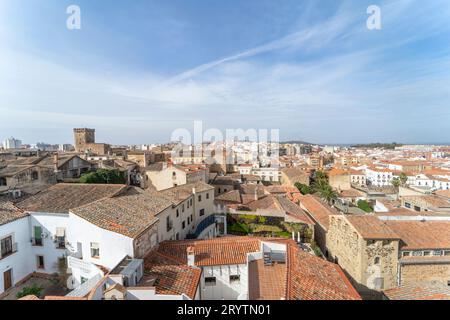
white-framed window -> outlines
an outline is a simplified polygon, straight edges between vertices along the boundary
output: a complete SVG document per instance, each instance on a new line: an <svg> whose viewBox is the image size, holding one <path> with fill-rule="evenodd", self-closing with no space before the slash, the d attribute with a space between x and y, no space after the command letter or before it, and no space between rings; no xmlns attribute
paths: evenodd
<svg viewBox="0 0 450 320"><path fill-rule="evenodd" d="M100 256L100 254L99 243L95 242L91 242L90 244L91 256L93 258L99 258Z"/></svg>
<svg viewBox="0 0 450 320"><path fill-rule="evenodd" d="M406 257L411 256L411 252L409 251L403 251L402 253L402 257Z"/></svg>

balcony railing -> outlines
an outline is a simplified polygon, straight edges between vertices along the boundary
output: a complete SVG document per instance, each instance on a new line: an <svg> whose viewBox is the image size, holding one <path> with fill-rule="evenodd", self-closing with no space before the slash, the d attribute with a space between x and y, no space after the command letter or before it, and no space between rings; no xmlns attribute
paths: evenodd
<svg viewBox="0 0 450 320"><path fill-rule="evenodd" d="M197 239L200 234L207 228L213 224L215 224L215 215L212 214L200 222L197 227L194 233L191 233L187 235L187 238L190 239Z"/></svg>
<svg viewBox="0 0 450 320"><path fill-rule="evenodd" d="M17 243L13 243L11 247L12 248L5 249L7 250L2 250L0 253L0 260L1 260L17 252L18 250L18 245Z"/></svg>
<svg viewBox="0 0 450 320"><path fill-rule="evenodd" d="M33 246L43 246L43 239L41 238L31 238L32 247Z"/></svg>

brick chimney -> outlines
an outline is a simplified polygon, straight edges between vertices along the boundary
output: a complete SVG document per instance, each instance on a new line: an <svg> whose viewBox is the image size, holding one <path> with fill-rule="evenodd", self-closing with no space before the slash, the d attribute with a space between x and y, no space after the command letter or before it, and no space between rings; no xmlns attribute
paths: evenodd
<svg viewBox="0 0 450 320"><path fill-rule="evenodd" d="M195 258L194 247L192 246L188 246L186 251L187 253L187 262L188 266L194 267L195 265Z"/></svg>

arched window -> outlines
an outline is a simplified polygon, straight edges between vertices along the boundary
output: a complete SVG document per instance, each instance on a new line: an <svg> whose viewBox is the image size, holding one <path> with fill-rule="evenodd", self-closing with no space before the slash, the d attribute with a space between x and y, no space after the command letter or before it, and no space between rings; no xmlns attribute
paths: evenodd
<svg viewBox="0 0 450 320"><path fill-rule="evenodd" d="M379 265L380 263L380 257L375 257L374 262L375 265Z"/></svg>

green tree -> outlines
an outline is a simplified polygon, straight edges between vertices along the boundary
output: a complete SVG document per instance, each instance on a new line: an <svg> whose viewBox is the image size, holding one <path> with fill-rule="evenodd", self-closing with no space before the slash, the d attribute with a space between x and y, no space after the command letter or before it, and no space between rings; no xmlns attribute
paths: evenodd
<svg viewBox="0 0 450 320"><path fill-rule="evenodd" d="M401 180L399 178L395 177L396 178L393 178L391 182L392 186L394 186L397 190L401 184Z"/></svg>
<svg viewBox="0 0 450 320"><path fill-rule="evenodd" d="M374 212L373 211L373 209L367 201L363 200L359 200L357 204L358 208L368 213Z"/></svg>
<svg viewBox="0 0 450 320"><path fill-rule="evenodd" d="M401 174L400 172L399 179L400 181L402 186L405 186L408 179L408 177L403 171Z"/></svg>
<svg viewBox="0 0 450 320"><path fill-rule="evenodd" d="M326 185L322 187L318 192L321 198L327 202L329 204L331 204L333 200L336 200L338 196L337 192L329 185Z"/></svg>
<svg viewBox="0 0 450 320"><path fill-rule="evenodd" d="M301 183L297 182L296 184L295 182L295 187L304 195L310 194L314 192L311 191L313 191L311 187Z"/></svg>
<svg viewBox="0 0 450 320"><path fill-rule="evenodd" d="M319 193L323 190L328 188L329 184L328 176L327 176L325 172L321 171L317 171L315 174L314 181L312 185L314 193L315 192L319 192Z"/></svg>
<svg viewBox="0 0 450 320"><path fill-rule="evenodd" d="M41 293L43 290L44 289L36 284L34 284L30 287L25 287L15 295L19 299L28 295L35 295L36 297L40 297Z"/></svg>
<svg viewBox="0 0 450 320"><path fill-rule="evenodd" d="M125 184L126 182L124 176L117 170L100 169L96 171L83 174L79 179L80 183L97 184Z"/></svg>

